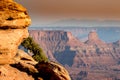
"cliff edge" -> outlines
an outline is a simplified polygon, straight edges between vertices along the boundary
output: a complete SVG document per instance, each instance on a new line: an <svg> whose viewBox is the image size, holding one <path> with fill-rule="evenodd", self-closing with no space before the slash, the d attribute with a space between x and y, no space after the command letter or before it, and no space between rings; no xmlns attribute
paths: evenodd
<svg viewBox="0 0 120 80"><path fill-rule="evenodd" d="M12 0L0 0L0 80L54 80L54 76L51 76L54 74L49 74L52 79L48 78L46 79L43 77L41 76L49 77L45 74L49 73L49 71L45 71L48 72L44 74L44 71L41 75L40 73L42 69L39 66L46 65L46 69L49 69L47 68L52 66L47 65L48 63L54 66L49 70L54 73L58 79L55 79L56 80L70 80L69 74L68 74L66 69L61 66L55 65L57 64L52 64L52 62L45 63L41 65L41 64L37 62L30 56L25 52L19 49L18 48L19 44L20 46L21 42L23 42L26 37L27 39L29 35L28 30L28 26L31 24L31 20L28 14L27 15L27 10L21 5L17 3ZM38 67L35 66L39 65ZM57 68L54 67L57 66ZM66 72L61 72L64 71Z"/></svg>

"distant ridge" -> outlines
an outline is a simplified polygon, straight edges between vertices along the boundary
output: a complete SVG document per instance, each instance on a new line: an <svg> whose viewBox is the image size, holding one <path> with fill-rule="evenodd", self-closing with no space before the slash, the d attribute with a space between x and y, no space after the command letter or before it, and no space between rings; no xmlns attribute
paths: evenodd
<svg viewBox="0 0 120 80"><path fill-rule="evenodd" d="M109 26L120 26L120 20L86 20L72 19L67 19L63 20L59 20L55 22L51 23L45 26L74 26L85 27L89 27L102 26L104 27Z"/></svg>
<svg viewBox="0 0 120 80"><path fill-rule="evenodd" d="M95 30L98 34L100 39L101 39L106 42L114 42L120 39L120 36L116 36L119 34L120 34L120 27L76 27L78 26L72 27L73 26L69 27L52 27L54 26L50 27L45 27L47 26L43 27L29 27L29 30L48 30L57 31L55 30L59 31L57 30L66 31L72 32L73 35L79 39L83 41L82 42L86 41L88 36L87 36L90 31Z"/></svg>

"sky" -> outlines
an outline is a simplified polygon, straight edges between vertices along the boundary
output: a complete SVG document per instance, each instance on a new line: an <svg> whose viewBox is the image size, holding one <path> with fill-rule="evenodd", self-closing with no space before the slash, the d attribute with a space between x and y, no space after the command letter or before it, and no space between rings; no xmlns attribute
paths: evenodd
<svg viewBox="0 0 120 80"><path fill-rule="evenodd" d="M75 19L80 20L94 20L99 21L110 20L119 21L120 19L120 0L14 0L17 1L19 3L20 3L25 7L27 8L29 14L32 19L32 26L43 25L45 25L53 23L57 21L57 23L60 19L60 21L63 20Z"/></svg>

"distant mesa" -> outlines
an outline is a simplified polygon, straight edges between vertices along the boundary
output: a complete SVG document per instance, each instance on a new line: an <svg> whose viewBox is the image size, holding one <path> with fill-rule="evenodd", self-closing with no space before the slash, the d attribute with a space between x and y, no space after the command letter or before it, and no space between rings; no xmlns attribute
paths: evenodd
<svg viewBox="0 0 120 80"><path fill-rule="evenodd" d="M92 30L88 35L88 40L84 43L89 44L96 44L100 45L101 44L105 44L105 42L101 40L100 39L96 31L94 30Z"/></svg>
<svg viewBox="0 0 120 80"><path fill-rule="evenodd" d="M97 31L91 31L88 36L88 39L91 41L95 41L99 40L99 38L96 32Z"/></svg>

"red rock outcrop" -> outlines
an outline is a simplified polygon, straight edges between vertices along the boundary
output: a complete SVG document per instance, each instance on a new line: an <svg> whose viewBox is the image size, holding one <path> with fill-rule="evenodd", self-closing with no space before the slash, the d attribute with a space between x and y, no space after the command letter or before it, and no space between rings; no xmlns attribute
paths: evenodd
<svg viewBox="0 0 120 80"><path fill-rule="evenodd" d="M25 27L29 27L28 26L31 22L31 20L26 11L26 9L19 4L18 4L12 0L0 0L0 35L1 33L0 38L0 57L1 61L0 64L4 63L5 64L4 62L6 61L7 63L10 62L11 63L10 59L11 59L16 55L18 47L24 39L28 37L28 29ZM8 61L8 62L6 60L7 57Z"/></svg>
<svg viewBox="0 0 120 80"><path fill-rule="evenodd" d="M4 65L0 66L0 79L3 80L33 80L35 79L31 77L33 76L29 76L26 72L22 72L15 68L10 66L11 65Z"/></svg>
<svg viewBox="0 0 120 80"><path fill-rule="evenodd" d="M99 38L96 32L97 31L91 31L88 36L88 40L84 43L91 45L95 44L98 45L106 45L104 44L106 43L99 39Z"/></svg>
<svg viewBox="0 0 120 80"><path fill-rule="evenodd" d="M47 63L44 62L42 63L38 63L36 66L37 70L38 68L39 73L37 74L41 75L41 78L42 76L44 80L71 80L71 79L67 70L61 65L55 62L45 62Z"/></svg>
<svg viewBox="0 0 120 80"><path fill-rule="evenodd" d="M26 9L24 8L20 5L16 3L12 0L0 0L0 80L33 80L35 79L31 76L33 75L28 75L25 71L23 72L20 70L12 66L12 65L16 64L21 63L22 67L23 67L30 70L35 70L33 64L28 64L31 63L37 64L33 60L29 59L28 55L26 54L27 55L26 57L23 55L21 54L23 53L18 50L18 47L24 39L28 37L28 30L27 28L30 23L31 23L31 19L29 17L26 12ZM27 59L25 60L22 59Z"/></svg>
<svg viewBox="0 0 120 80"><path fill-rule="evenodd" d="M62 52L60 51L65 51L67 45L68 46L73 46L73 47L77 46L81 46L84 44L81 42L76 38L69 32L59 31L44 31L36 30L38 31L34 30L30 30L29 32L31 37L32 36L37 43L40 44L40 45L47 54L49 58L50 58L55 61L56 61L56 60L53 55L56 51ZM77 44L74 44L75 43Z"/></svg>
<svg viewBox="0 0 120 80"><path fill-rule="evenodd" d="M28 37L28 32L27 28L23 28L25 29L12 29L2 30L1 28L0 32L1 36L0 34L0 50L1 56L0 54L0 59L3 60L4 59L5 61L7 57L7 59L13 58L16 54L18 49L18 47L21 43L23 40L23 39ZM0 63L1 65L1 61ZM2 62L3 64L3 61Z"/></svg>
<svg viewBox="0 0 120 80"><path fill-rule="evenodd" d="M18 4L12 0L0 0L0 28L6 29L7 28L16 28L14 29L18 28L17 29L28 27L31 23L31 20L27 13L27 11L24 7L19 4Z"/></svg>

